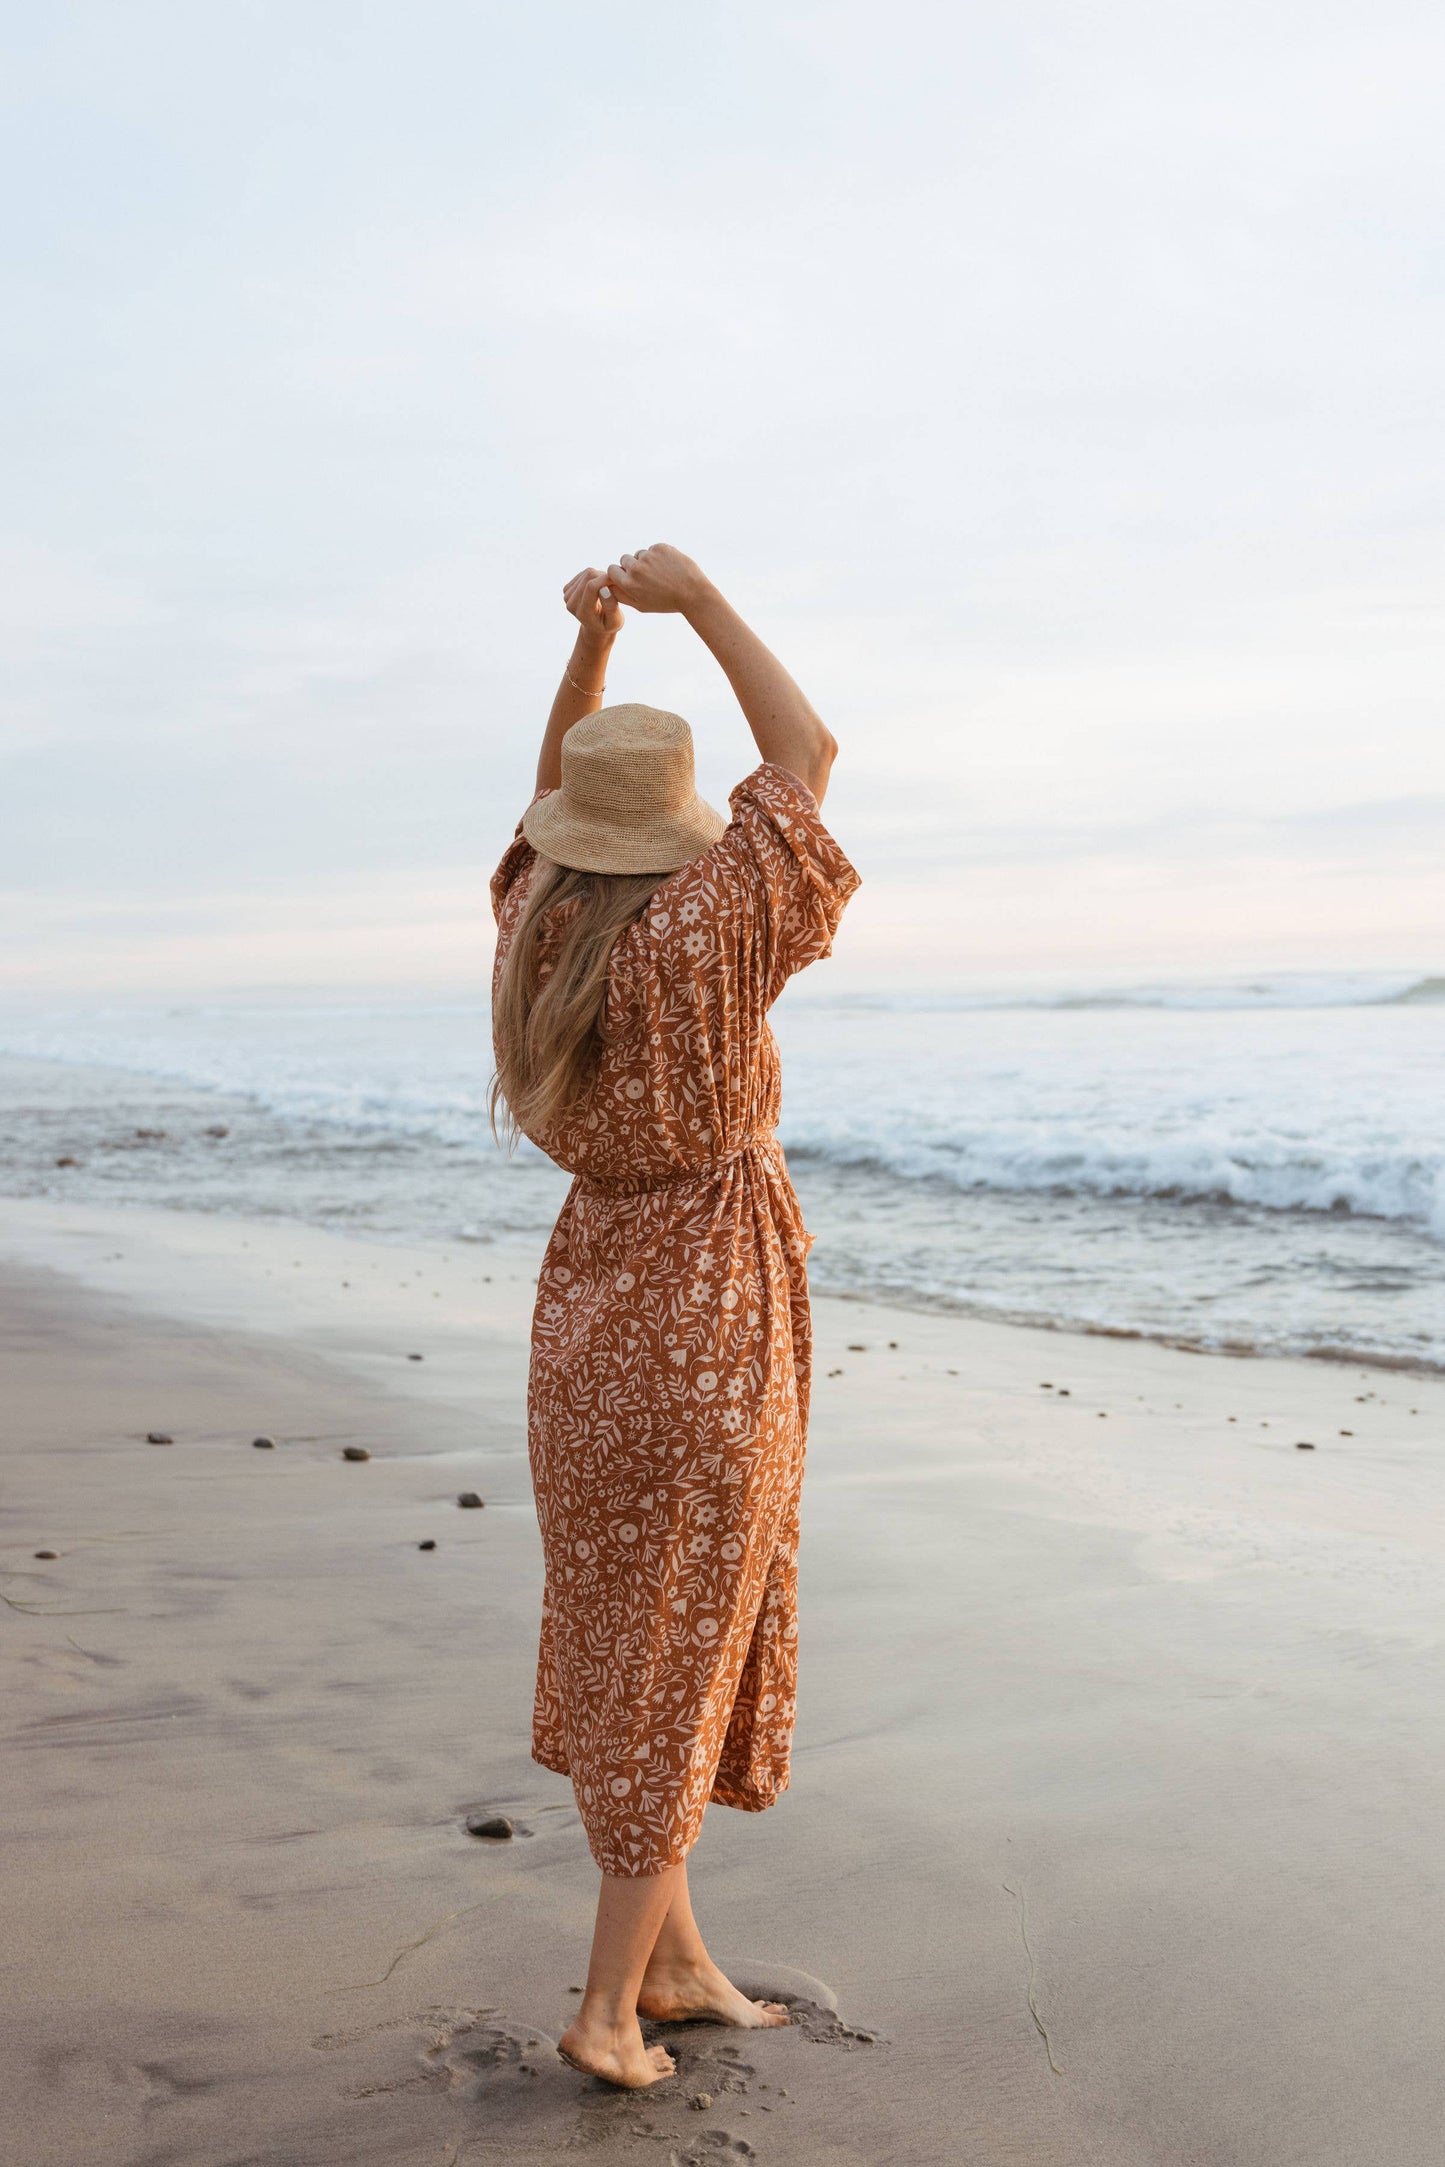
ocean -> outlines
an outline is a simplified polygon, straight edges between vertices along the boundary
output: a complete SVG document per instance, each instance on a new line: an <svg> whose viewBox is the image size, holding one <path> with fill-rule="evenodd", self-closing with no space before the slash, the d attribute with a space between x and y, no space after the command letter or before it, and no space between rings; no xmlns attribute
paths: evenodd
<svg viewBox="0 0 1445 2167"><path fill-rule="evenodd" d="M1445 1370L1445 979L1382 975L1022 995L832 996L800 980L773 1014L784 1057L783 1139L815 1244L810 1270L815 1288L1077 1330L1135 1334L1198 1348L1305 1354ZM378 1237L542 1246L567 1180L535 1150L503 1155L487 1134L488 1020L483 1001L333 995L0 1006L0 1192L298 1219Z"/></svg>

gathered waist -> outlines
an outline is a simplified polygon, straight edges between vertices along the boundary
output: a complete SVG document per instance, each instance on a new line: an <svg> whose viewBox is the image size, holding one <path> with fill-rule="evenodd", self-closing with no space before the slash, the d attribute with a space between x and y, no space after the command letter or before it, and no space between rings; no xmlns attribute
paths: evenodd
<svg viewBox="0 0 1445 2167"><path fill-rule="evenodd" d="M611 1198L631 1198L679 1187L703 1183L714 1178L757 1151L777 1149L776 1131L770 1129L756 1131L736 1147L711 1159L700 1161L689 1167L679 1167L659 1172L640 1173L636 1176L598 1177L579 1171L574 1176L574 1182L590 1194Z"/></svg>

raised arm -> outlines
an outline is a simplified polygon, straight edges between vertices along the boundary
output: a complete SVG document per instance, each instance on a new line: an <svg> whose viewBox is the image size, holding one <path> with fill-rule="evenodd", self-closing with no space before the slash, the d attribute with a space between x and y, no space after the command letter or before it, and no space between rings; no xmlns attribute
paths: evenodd
<svg viewBox="0 0 1445 2167"><path fill-rule="evenodd" d="M763 758L787 769L805 783L821 803L838 746L789 673L690 558L670 545L661 544L624 556L607 570L606 579L614 594L642 612L680 612L712 652L728 678Z"/></svg>
<svg viewBox="0 0 1445 2167"><path fill-rule="evenodd" d="M561 741L574 724L601 706L610 651L624 620L618 601L607 585L607 575L588 566L563 588L564 603L579 625L572 653L564 671L548 717L537 769L537 790L556 789L561 783Z"/></svg>

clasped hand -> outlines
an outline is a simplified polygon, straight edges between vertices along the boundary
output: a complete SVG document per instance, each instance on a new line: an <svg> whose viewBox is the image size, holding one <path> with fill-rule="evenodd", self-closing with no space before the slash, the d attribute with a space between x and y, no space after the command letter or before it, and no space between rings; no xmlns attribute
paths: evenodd
<svg viewBox="0 0 1445 2167"><path fill-rule="evenodd" d="M670 544L657 544L622 556L604 572L590 566L576 575L563 589L564 603L585 631L607 641L616 636L624 621L621 602L645 613L685 612L704 596L708 583L696 563Z"/></svg>

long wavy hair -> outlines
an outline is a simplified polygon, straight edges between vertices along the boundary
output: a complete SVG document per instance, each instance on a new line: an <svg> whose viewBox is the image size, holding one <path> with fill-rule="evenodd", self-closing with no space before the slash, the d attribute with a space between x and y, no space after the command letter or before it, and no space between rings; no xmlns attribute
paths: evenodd
<svg viewBox="0 0 1445 2167"><path fill-rule="evenodd" d="M604 1045L609 958L618 934L641 913L664 874L589 874L537 857L523 908L493 994L493 1030L496 1066L488 1095L492 1133L511 1150L523 1134L546 1149L547 1137L593 1081Z"/></svg>

